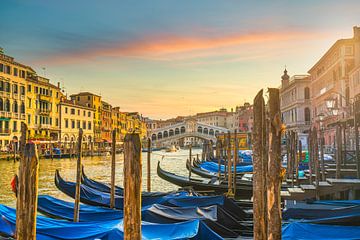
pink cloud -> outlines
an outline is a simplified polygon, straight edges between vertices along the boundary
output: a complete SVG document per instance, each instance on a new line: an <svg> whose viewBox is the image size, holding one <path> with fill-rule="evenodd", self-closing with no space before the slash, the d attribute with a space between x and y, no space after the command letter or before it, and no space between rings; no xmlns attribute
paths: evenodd
<svg viewBox="0 0 360 240"><path fill-rule="evenodd" d="M118 43L106 46L81 50L73 52L61 53L39 61L48 64L66 64L91 60L101 57L130 57L157 60L168 60L168 56L179 54L187 54L198 51L203 52L207 55L216 54L217 50L227 48L249 44L257 44L264 43L280 44L285 41L293 39L311 39L319 37L319 33L308 32L304 31L281 31L277 32L258 32L224 35L213 37L179 36L167 36L167 35L138 39L128 43Z"/></svg>

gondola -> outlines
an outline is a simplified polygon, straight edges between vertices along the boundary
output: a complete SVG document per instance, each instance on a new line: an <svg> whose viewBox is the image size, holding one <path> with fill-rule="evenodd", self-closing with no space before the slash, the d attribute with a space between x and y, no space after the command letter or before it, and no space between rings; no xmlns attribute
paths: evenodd
<svg viewBox="0 0 360 240"><path fill-rule="evenodd" d="M218 205L214 205L203 207L194 207L192 206L178 207L154 204L150 207L146 207L142 209L142 220L151 223L175 223L198 219L207 221L212 230L224 237L243 235L250 235L252 232L252 228L245 225L235 218L225 210L225 206ZM38 209L44 215L59 219L63 219L71 221L73 220L74 207L74 202L69 202L45 195L39 196ZM79 214L79 222L86 222L117 220L123 219L123 212L124 211L86 205L81 204ZM228 229L231 231L224 232L224 229Z"/></svg>
<svg viewBox="0 0 360 240"><path fill-rule="evenodd" d="M213 192L216 194L222 194L228 192L228 185L223 183L219 181L215 178L211 179L195 179L181 176L168 172L160 168L160 162L158 162L157 171L158 176L163 179L176 185L182 187L192 187L196 191L206 191ZM236 197L243 199L250 199L252 196L252 181L242 180L238 180L236 184Z"/></svg>
<svg viewBox="0 0 360 240"><path fill-rule="evenodd" d="M85 173L84 168L82 168L82 176L81 180L82 184L83 184L93 189L95 189L101 192L108 193L112 192L111 191L111 186L107 185L107 184L96 181L89 178L87 176ZM171 194L176 192L172 191L174 192L142 192L142 196L155 197L159 197ZM116 186L115 187L115 194L119 196L123 196L124 193L124 189L122 187Z"/></svg>
<svg viewBox="0 0 360 240"><path fill-rule="evenodd" d="M199 167L193 166L191 166L191 173L192 172L199 176L204 177L202 178L207 178L211 179L214 178L218 178L218 173L211 172L204 170ZM187 159L186 166L187 170L189 170L190 168L190 164L188 160ZM241 178L245 173L237 173L237 178ZM223 178L225 178L224 174L222 172L220 176Z"/></svg>
<svg viewBox="0 0 360 240"><path fill-rule="evenodd" d="M108 193L102 192L85 185L81 184L80 187L80 201L87 204L97 206L110 207L110 194ZM142 206L148 206L154 204L160 204L165 202L173 198L176 198L189 195L185 192L179 192L177 193L170 194L163 196L142 196ZM62 179L60 175L58 170L56 170L55 177L55 184L58 189L70 197L75 198L75 192L76 184L73 182L69 182ZM115 208L119 209L123 209L123 196L115 195Z"/></svg>

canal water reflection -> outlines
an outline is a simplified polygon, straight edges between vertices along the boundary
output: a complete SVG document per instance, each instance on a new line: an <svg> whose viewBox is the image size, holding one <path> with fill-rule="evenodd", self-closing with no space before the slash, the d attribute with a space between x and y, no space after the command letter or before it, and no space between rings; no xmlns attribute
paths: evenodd
<svg viewBox="0 0 360 240"><path fill-rule="evenodd" d="M57 189L54 183L54 174L56 169L60 170L61 176L70 181L75 181L76 167L76 159L41 159L39 166L39 194L46 194L66 200L72 200ZM180 150L172 153L170 153L163 151L156 151L152 153L151 160L151 165L152 191L169 191L178 189L178 187L159 178L156 172L157 162L161 161L162 168L181 175L187 175L187 172L185 164L188 157L189 151L187 150ZM0 173L0 203L10 206L15 207L16 203L16 199L14 193L11 191L10 182L14 174L18 169L18 162L8 161L4 160L0 162L1 175ZM110 183L111 161L111 156L98 156L96 157L84 157L82 162L85 168L85 172L90 178L101 181L106 183ZM123 154L118 154L116 157L116 184L123 187ZM142 187L146 192L146 165L147 153L142 153L143 175ZM198 149L193 149L193 155L200 154L202 150Z"/></svg>

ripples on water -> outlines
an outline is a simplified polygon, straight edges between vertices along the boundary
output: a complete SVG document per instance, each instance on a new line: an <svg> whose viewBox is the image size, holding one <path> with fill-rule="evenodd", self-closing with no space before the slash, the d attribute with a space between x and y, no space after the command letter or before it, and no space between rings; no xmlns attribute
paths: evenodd
<svg viewBox="0 0 360 240"><path fill-rule="evenodd" d="M57 189L54 183L54 174L56 169L59 169L62 177L70 181L75 181L76 169L76 158L70 159L41 159L39 165L39 194L46 194L63 199L72 201L72 199L68 197ZM181 175L188 175L185 164L189 154L189 150L180 150L173 153L168 153L164 151L157 151L151 154L151 185L152 191L169 191L178 189L178 187L158 177L156 171L157 163L160 159L162 168L171 172ZM91 178L106 183L110 183L111 165L111 156L99 156L95 157L84 157L82 160L85 170L86 175ZM18 169L18 162L3 160L0 163L1 174L0 175L0 203L10 206L15 207L16 203L16 199L14 194L11 190L10 182L14 174ZM123 153L116 155L116 184L123 187ZM142 153L142 162L143 166L142 185L144 191L146 187L147 172L146 168L147 160L147 153ZM201 149L193 149L193 156L201 153Z"/></svg>

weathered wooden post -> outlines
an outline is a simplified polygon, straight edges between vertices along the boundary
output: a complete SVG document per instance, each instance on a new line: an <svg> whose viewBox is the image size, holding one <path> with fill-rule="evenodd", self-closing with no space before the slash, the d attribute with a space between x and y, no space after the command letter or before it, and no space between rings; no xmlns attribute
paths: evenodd
<svg viewBox="0 0 360 240"><path fill-rule="evenodd" d="M236 186L237 174L237 170L236 168L238 160L238 148L237 135L237 131L235 128L234 135L234 151L233 166L234 170L233 171L233 179L234 197L236 194Z"/></svg>
<svg viewBox="0 0 360 240"><path fill-rule="evenodd" d="M83 135L83 131L80 127L79 131L78 144L77 148L78 147L77 165L76 180L75 198L74 213L74 222L78 222L79 220L80 201L80 193L81 175L82 173L81 168L82 150L82 143Z"/></svg>
<svg viewBox="0 0 360 240"><path fill-rule="evenodd" d="M291 177L292 187L294 187L294 177L295 161L296 163L295 158L296 153L295 150L295 132L293 131L291 131L291 141L290 139L291 145L291 154L290 152L291 158L290 164Z"/></svg>
<svg viewBox="0 0 360 240"><path fill-rule="evenodd" d="M342 157L343 155L342 164L344 166L346 166L347 156L347 142L346 135L347 125L346 120L343 124L343 153Z"/></svg>
<svg viewBox="0 0 360 240"><path fill-rule="evenodd" d="M291 158L290 154L291 144L290 139L291 135L289 131L287 131L286 134L286 149L287 165L287 178L290 179L291 179L291 162L290 158Z"/></svg>
<svg viewBox="0 0 360 240"><path fill-rule="evenodd" d="M234 194L233 195L232 176L232 158L231 158L232 156L231 151L232 153L231 144L231 138L230 131L228 131L228 136L227 134L228 140L227 152L227 156L228 164L227 162L228 170L228 196L232 197Z"/></svg>
<svg viewBox="0 0 360 240"><path fill-rule="evenodd" d="M268 239L281 239L281 200L280 196L281 180L281 135L282 127L280 107L279 90L274 88L269 88L269 99L268 103L269 113L269 151L268 158L269 156L268 164L267 185L268 225Z"/></svg>
<svg viewBox="0 0 360 240"><path fill-rule="evenodd" d="M141 150L141 144L139 134L135 133L130 134L126 134L124 142L124 240L140 240L142 235L141 234L141 185L142 173Z"/></svg>
<svg viewBox="0 0 360 240"><path fill-rule="evenodd" d="M38 168L39 160L36 145L33 143L26 143L26 141L21 143L22 145L20 154L21 156L19 167L19 176L17 201L16 226L16 239L21 240L36 240L36 218L37 210L38 188ZM22 122L21 127L22 136L21 139L26 139L27 129L26 124Z"/></svg>
<svg viewBox="0 0 360 240"><path fill-rule="evenodd" d="M116 147L116 130L112 130L112 150L111 171L111 185L110 202L110 208L114 208L115 206L115 165Z"/></svg>
<svg viewBox="0 0 360 240"><path fill-rule="evenodd" d="M308 138L307 142L308 140L308 159L309 175L309 184L312 185L313 185L312 173L312 169L313 153L313 146L312 135L312 131L310 127L309 131Z"/></svg>
<svg viewBox="0 0 360 240"><path fill-rule="evenodd" d="M147 155L147 191L150 192L151 192L151 140L152 139L148 138L147 145L148 150Z"/></svg>
<svg viewBox="0 0 360 240"><path fill-rule="evenodd" d="M314 158L315 176L315 184L316 190L315 195L316 193L316 199L319 200L319 174L320 176L319 169L319 154L318 143L317 134L317 130L314 126L313 131L313 138L314 154Z"/></svg>
<svg viewBox="0 0 360 240"><path fill-rule="evenodd" d="M338 180L341 176L340 167L341 169L342 155L342 147L341 130L341 126L339 125L337 125L336 130L336 142L337 146L336 163L336 177Z"/></svg>
<svg viewBox="0 0 360 240"><path fill-rule="evenodd" d="M221 160L223 157L223 145L221 140L219 138L217 142L219 143L219 151L218 166L218 178L220 182L221 179Z"/></svg>
<svg viewBox="0 0 360 240"><path fill-rule="evenodd" d="M321 174L322 178L321 176L322 181L325 181L326 180L325 171L324 153L324 134L323 129L320 129L320 150L321 170Z"/></svg>
<svg viewBox="0 0 360 240"><path fill-rule="evenodd" d="M299 183L299 165L302 161L303 160L302 157L302 143L300 139L298 139L298 153L299 151L298 155L299 153L298 160L297 170L296 177L296 181L298 185Z"/></svg>
<svg viewBox="0 0 360 240"><path fill-rule="evenodd" d="M190 142L189 147L189 181L191 178L191 173L192 159L192 145Z"/></svg>
<svg viewBox="0 0 360 240"><path fill-rule="evenodd" d="M294 159L295 165L294 163L295 170L294 168L295 172L295 181L297 185L298 183L298 173L299 165L298 148L298 134L299 133L295 132L294 137Z"/></svg>
<svg viewBox="0 0 360 240"><path fill-rule="evenodd" d="M253 213L254 225L253 229L254 235L254 239L264 240L267 239L267 203L266 180L267 171L266 138L266 125L265 108L265 104L263 96L263 90L261 90L256 96L254 100L254 109L253 113L254 115L253 142L253 168L254 173L253 178Z"/></svg>
<svg viewBox="0 0 360 240"><path fill-rule="evenodd" d="M92 145L90 145L91 151L91 157L95 156L94 155L94 140L92 140L90 144Z"/></svg>
<svg viewBox="0 0 360 240"><path fill-rule="evenodd" d="M360 160L359 143L359 119L358 106L360 109L360 101L356 101L354 105L354 118L355 136L355 152L357 168L357 178L360 179Z"/></svg>

